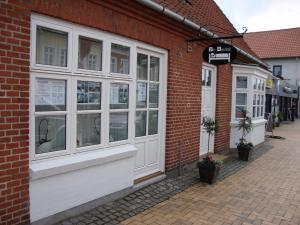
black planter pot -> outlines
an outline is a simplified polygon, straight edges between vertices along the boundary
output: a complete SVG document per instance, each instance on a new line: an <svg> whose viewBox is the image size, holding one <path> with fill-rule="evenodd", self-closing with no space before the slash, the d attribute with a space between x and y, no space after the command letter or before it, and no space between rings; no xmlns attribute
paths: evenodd
<svg viewBox="0 0 300 225"><path fill-rule="evenodd" d="M209 184L213 184L215 182L220 170L220 168L218 165L217 167L213 165L208 166L205 164L198 164L200 179L201 182L204 182Z"/></svg>
<svg viewBox="0 0 300 225"><path fill-rule="evenodd" d="M238 146L238 156L240 160L247 161L251 158L253 150L253 147L247 146Z"/></svg>

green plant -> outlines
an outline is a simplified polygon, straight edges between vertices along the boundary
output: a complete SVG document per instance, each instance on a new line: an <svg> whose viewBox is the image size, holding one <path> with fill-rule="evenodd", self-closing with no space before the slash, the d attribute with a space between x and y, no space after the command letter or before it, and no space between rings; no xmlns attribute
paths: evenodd
<svg viewBox="0 0 300 225"><path fill-rule="evenodd" d="M247 144L246 137L247 134L251 132L253 128L252 124L252 120L250 116L248 116L248 114L247 110L241 110L241 114L242 116L240 120L239 119L238 128L240 130L242 130L242 137L240 139L240 144Z"/></svg>
<svg viewBox="0 0 300 225"><path fill-rule="evenodd" d="M278 113L277 116L279 122L282 122L283 120L283 114L282 113Z"/></svg>
<svg viewBox="0 0 300 225"><path fill-rule="evenodd" d="M219 129L219 125L218 120L215 120L212 118L205 116L202 121L201 125L203 126L205 130L208 134L208 150L206 154L206 157L201 160L198 164L198 166L207 167L212 167L212 166L216 167L220 167L222 163L223 162L219 160L215 160L211 157L213 156L209 154L210 146L210 138L217 133Z"/></svg>

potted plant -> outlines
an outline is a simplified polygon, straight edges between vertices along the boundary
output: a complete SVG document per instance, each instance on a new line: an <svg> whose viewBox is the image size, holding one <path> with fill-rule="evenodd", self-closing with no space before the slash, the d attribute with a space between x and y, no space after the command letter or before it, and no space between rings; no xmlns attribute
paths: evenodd
<svg viewBox="0 0 300 225"><path fill-rule="evenodd" d="M282 113L278 113L277 115L278 125L278 127L283 120L283 116Z"/></svg>
<svg viewBox="0 0 300 225"><path fill-rule="evenodd" d="M208 150L205 157L199 161L197 165L199 169L200 181L205 182L210 184L214 183L219 173L222 162L218 160L214 160L209 152L210 142L210 137L216 133L217 131L218 133L219 124L218 126L218 121L213 119L209 117L204 117L201 125L202 125L208 134Z"/></svg>
<svg viewBox="0 0 300 225"><path fill-rule="evenodd" d="M241 112L242 118L239 120L238 127L239 130L242 130L242 136L240 139L240 141L237 146L239 159L240 159L247 162L250 157L253 150L253 145L251 142L247 142L246 139L246 135L251 132L252 128L252 122L251 117L247 115L248 113L246 110L242 110Z"/></svg>

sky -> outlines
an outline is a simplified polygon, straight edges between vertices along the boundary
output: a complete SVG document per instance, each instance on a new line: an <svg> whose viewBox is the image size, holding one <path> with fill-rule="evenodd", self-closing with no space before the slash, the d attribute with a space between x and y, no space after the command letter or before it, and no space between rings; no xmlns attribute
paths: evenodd
<svg viewBox="0 0 300 225"><path fill-rule="evenodd" d="M242 28L245 27L247 28L249 33L250 32L272 30L290 28L296 27L300 27L300 0L215 0L224 13L234 26L239 32L243 32Z"/></svg>

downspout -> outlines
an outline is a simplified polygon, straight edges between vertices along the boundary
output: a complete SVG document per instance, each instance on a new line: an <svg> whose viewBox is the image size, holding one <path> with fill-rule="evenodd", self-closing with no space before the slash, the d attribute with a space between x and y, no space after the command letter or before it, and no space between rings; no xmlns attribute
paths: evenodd
<svg viewBox="0 0 300 225"><path fill-rule="evenodd" d="M200 25L195 23L188 19L182 16L151 0L135 0L139 3L157 12L161 13L166 16L185 25L190 28L199 32L206 36L210 37L211 38L218 38L219 36L209 31ZM235 47L239 53L246 57L263 66L264 67L268 68L268 65L245 51L235 46ZM221 38L218 42L230 44L229 43L222 39Z"/></svg>

